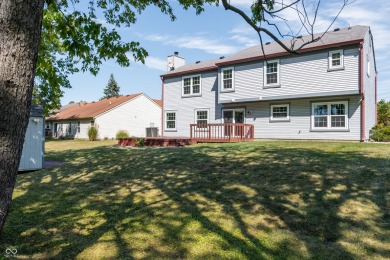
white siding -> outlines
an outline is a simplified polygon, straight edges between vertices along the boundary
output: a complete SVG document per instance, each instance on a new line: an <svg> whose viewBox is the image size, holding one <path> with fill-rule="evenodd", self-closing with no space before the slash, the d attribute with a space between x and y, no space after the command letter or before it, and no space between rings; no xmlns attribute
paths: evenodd
<svg viewBox="0 0 390 260"><path fill-rule="evenodd" d="M161 129L161 108L155 103L144 95L141 95L133 99L95 118L95 123L98 127L99 133L98 135L100 139L109 138L115 138L116 134L119 130L127 130L130 136L145 137L146 135L146 128L151 126L151 124Z"/></svg>
<svg viewBox="0 0 390 260"><path fill-rule="evenodd" d="M43 169L43 163L44 149L43 151L44 143L44 131L43 133L44 128L43 121L44 121L42 117L30 117L28 125L26 132L25 139L23 147L22 155L19 166L19 171Z"/></svg>
<svg viewBox="0 0 390 260"><path fill-rule="evenodd" d="M356 47L343 47L344 55L344 70L328 71L328 54L330 49L293 56L280 57L280 87L274 88L263 88L264 83L263 74L263 67L264 61L260 61L235 65L235 91L227 93L220 93L219 101L247 98L263 98L278 97L286 95L303 95L319 93L326 95L333 92L352 91L359 89L359 49L357 45Z"/></svg>
<svg viewBox="0 0 390 260"><path fill-rule="evenodd" d="M77 138L84 139L88 139L88 129L91 125L91 119L87 120L84 119L80 120L71 120L59 121L51 122L52 129L52 133L53 137L64 138L64 137ZM78 133L78 122L80 122L80 133ZM68 130L71 126L71 133L68 132ZM56 130L55 132L55 128L57 128Z"/></svg>
<svg viewBox="0 0 390 260"><path fill-rule="evenodd" d="M213 71L209 72L205 72L201 74L201 80L202 96L196 97L181 97L182 77L176 77L164 79L164 111L177 111L177 118L176 125L177 131L167 131L164 125L164 136L190 136L190 124L195 123L195 109L210 109L209 119L209 123L215 123L221 117L215 113L220 107L217 103L217 71ZM163 118L164 122L165 125L165 119Z"/></svg>
<svg viewBox="0 0 390 260"><path fill-rule="evenodd" d="M369 139L369 132L376 123L376 106L375 79L376 75L375 68L374 55L373 48L373 44L369 33L367 33L364 40L363 53L363 73L364 77L363 80L364 84L365 114L365 140ZM367 56L369 57L370 63L370 75L368 75L368 67Z"/></svg>

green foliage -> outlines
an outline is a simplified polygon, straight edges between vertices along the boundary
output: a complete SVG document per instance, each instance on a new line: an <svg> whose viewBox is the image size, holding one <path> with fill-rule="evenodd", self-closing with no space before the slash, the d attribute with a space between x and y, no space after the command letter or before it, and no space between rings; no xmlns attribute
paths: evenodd
<svg viewBox="0 0 390 260"><path fill-rule="evenodd" d="M383 98L379 103L378 101L377 110L378 120L378 124L382 124L385 126L390 126L390 101L388 101L386 102Z"/></svg>
<svg viewBox="0 0 390 260"><path fill-rule="evenodd" d="M140 138L136 140L136 146L139 147L144 147L145 145L145 140L142 138Z"/></svg>
<svg viewBox="0 0 390 260"><path fill-rule="evenodd" d="M261 1L254 1L254 2L251 7L252 15L252 21L255 23L265 21L265 13L269 14L269 11L272 11L274 8L275 0L265 0Z"/></svg>
<svg viewBox="0 0 390 260"><path fill-rule="evenodd" d="M378 124L374 126L371 133L371 139L375 141L382 142L390 142L390 126L386 126L382 124Z"/></svg>
<svg viewBox="0 0 390 260"><path fill-rule="evenodd" d="M129 138L129 134L128 131L124 130L118 130L118 132L116 134L116 139L125 138Z"/></svg>
<svg viewBox="0 0 390 260"><path fill-rule="evenodd" d="M67 76L80 71L89 72L96 75L102 62L108 60L114 60L121 66L130 66L129 52L135 62L144 62L149 53L141 47L139 42L133 41L123 41L116 28L129 27L137 21L137 17L148 7L155 7L174 21L176 17L171 6L172 1L164 0L117 1L109 0L84 1L76 0L64 0L58 1L46 0L42 23L42 32L39 53L36 70L34 97L34 103L43 102L45 116L50 110L60 107L60 99L63 95L63 89L72 87ZM264 19L265 10L272 10L275 0L266 0L264 1L254 1L252 8L252 21L260 22ZM186 10L193 8L199 15L207 4L219 6L219 0L178 0L179 4ZM105 20L102 24L98 19L98 14L103 16ZM81 6L87 5L87 9L83 7L86 12L80 12Z"/></svg>
<svg viewBox="0 0 390 260"><path fill-rule="evenodd" d="M88 136L90 141L95 141L97 140L98 132L98 128L94 126L92 126L88 128Z"/></svg>
<svg viewBox="0 0 390 260"><path fill-rule="evenodd" d="M104 90L104 95L102 98L102 99L107 98L117 97L120 96L119 91L120 93L120 88L118 84L115 80L113 74L111 74L109 80L105 89Z"/></svg>

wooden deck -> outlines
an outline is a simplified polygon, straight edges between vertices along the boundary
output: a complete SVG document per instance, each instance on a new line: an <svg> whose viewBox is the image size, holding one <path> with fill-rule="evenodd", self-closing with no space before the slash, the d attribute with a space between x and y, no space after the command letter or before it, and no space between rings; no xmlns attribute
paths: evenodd
<svg viewBox="0 0 390 260"><path fill-rule="evenodd" d="M225 124L206 124L202 125L196 124L190 124L190 138L195 142L240 142L253 141L254 137L254 126L250 124L238 124L229 123Z"/></svg>
<svg viewBox="0 0 390 260"><path fill-rule="evenodd" d="M190 124L190 137L164 137L124 138L118 139L118 145L124 147L126 146L137 147L137 140L144 139L144 146L158 146L163 147L172 146L176 147L190 145L198 143L221 143L242 142L253 141L254 137L254 126L249 124L206 124L202 125L196 124Z"/></svg>

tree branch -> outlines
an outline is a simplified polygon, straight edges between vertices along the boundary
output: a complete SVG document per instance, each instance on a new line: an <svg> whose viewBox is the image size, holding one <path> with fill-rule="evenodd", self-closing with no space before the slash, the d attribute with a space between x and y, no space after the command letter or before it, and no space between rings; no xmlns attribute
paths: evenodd
<svg viewBox="0 0 390 260"><path fill-rule="evenodd" d="M228 0L222 0L223 5L225 9L226 10L230 10L240 15L259 35L262 32L266 33L269 36L276 42L285 50L290 53L295 54L297 54L298 53L294 50L292 50L289 48L272 33L268 30L262 27L257 26L243 11L231 5L226 1Z"/></svg>

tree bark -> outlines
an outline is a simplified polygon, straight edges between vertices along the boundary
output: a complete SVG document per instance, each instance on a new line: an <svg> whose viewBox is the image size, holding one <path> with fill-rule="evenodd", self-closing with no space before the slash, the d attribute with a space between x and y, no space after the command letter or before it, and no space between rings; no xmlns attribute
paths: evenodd
<svg viewBox="0 0 390 260"><path fill-rule="evenodd" d="M35 71L38 54L38 50L41 32L41 27L43 11L43 4L44 0L0 0L0 239L2 238L4 224L11 207L12 195L14 188L24 141L29 116Z"/></svg>

